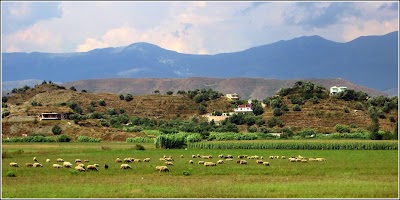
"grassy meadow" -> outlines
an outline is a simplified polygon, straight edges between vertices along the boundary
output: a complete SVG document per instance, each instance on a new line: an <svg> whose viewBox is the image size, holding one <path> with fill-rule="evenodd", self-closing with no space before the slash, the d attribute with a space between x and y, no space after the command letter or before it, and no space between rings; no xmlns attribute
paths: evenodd
<svg viewBox="0 0 400 200"><path fill-rule="evenodd" d="M301 150L247 149L157 149L150 143L142 143L146 150L135 150L135 144L122 142L79 143L2 143L2 198L9 198L398 198L398 150ZM99 171L82 172L76 173L74 169L61 168L57 169L52 167L58 157L74 164L75 159L89 160L88 164L96 163L100 165ZM268 159L272 155L287 156L322 157L327 159L323 162L293 163L285 159ZM248 165L236 165L237 155L254 155L263 156L265 161L270 162L270 166L257 165L253 159L247 159ZM130 157L142 159L151 158L150 162L131 163L132 169L124 170L119 169L120 163L115 163L116 158L123 158ZM218 162L218 154L233 155L235 159L213 167L207 167L196 163L200 160ZM164 155L174 157L174 166L169 166L170 172L159 172L155 170L155 166L165 164L158 159ZM43 168L27 168L24 163L33 163L32 157L37 157L38 161L43 164ZM213 155L212 159L191 158L192 154ZM9 162L16 162L20 164L18 168L10 167ZM7 177L8 171L14 171L17 177ZM109 164L109 169L104 169L104 164ZM48 157L52 161L49 163L44 162ZM193 160L195 164L189 164L188 160Z"/></svg>

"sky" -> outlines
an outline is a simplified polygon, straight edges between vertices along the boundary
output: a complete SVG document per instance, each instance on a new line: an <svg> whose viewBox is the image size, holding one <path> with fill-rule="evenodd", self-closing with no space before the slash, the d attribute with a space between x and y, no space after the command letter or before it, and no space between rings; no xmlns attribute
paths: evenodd
<svg viewBox="0 0 400 200"><path fill-rule="evenodd" d="M189 54L215 54L241 51L253 47L268 44L282 40L288 40L303 36L317 35L336 42L348 42L360 36L371 35L382 35L398 30L399 19L398 12L399 7L398 2L389 1L383 2L299 2L238 1L232 2L191 1L129 2L102 1L64 2L49 1L31 2L1 1L1 48L2 52L46 52L59 53L84 52L99 48L126 46L133 43L146 42L154 44L166 49Z"/></svg>

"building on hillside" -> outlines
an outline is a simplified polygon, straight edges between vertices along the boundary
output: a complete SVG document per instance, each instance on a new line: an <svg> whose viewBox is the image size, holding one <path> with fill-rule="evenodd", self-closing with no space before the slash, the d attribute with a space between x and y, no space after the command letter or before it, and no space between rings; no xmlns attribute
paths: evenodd
<svg viewBox="0 0 400 200"><path fill-rule="evenodd" d="M61 120L62 116L62 114L58 113L42 113L39 115L39 119L42 120Z"/></svg>
<svg viewBox="0 0 400 200"><path fill-rule="evenodd" d="M245 104L243 105L238 105L238 107L234 109L235 114L236 113L240 113L253 112L252 107L252 105L250 104Z"/></svg>
<svg viewBox="0 0 400 200"><path fill-rule="evenodd" d="M232 93L234 94L226 94L226 97L232 100L239 100L240 97L239 96L237 93Z"/></svg>
<svg viewBox="0 0 400 200"><path fill-rule="evenodd" d="M333 95L337 93L342 92L348 89L347 88L347 87L342 86L338 87L336 86L334 86L330 88L330 94Z"/></svg>

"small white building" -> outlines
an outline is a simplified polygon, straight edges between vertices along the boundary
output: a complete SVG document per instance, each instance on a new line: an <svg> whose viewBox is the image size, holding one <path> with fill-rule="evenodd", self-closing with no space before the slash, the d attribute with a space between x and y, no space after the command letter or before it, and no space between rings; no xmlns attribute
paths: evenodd
<svg viewBox="0 0 400 200"><path fill-rule="evenodd" d="M342 86L338 87L336 86L334 86L330 88L330 94L333 95L337 93L342 92L348 89L347 88L347 87Z"/></svg>
<svg viewBox="0 0 400 200"><path fill-rule="evenodd" d="M239 96L237 93L232 93L234 94L226 94L226 97L232 100L239 100L240 97Z"/></svg>
<svg viewBox="0 0 400 200"><path fill-rule="evenodd" d="M233 112L238 113L253 112L252 107L252 105L250 104L247 104L243 105L238 105L238 107L233 110L235 111Z"/></svg>
<svg viewBox="0 0 400 200"><path fill-rule="evenodd" d="M39 115L39 119L42 120L61 120L62 115L59 113L42 113Z"/></svg>

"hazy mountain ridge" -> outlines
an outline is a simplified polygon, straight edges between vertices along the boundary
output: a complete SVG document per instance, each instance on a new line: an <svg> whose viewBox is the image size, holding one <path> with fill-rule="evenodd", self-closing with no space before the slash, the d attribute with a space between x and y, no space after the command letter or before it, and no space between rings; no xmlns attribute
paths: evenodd
<svg viewBox="0 0 400 200"><path fill-rule="evenodd" d="M83 80L65 83L63 85L68 88L72 86L79 90L83 90L84 89L91 92L105 92L121 94L125 94L130 93L135 95L152 94L155 90L159 90L161 94L172 90L175 93L180 90L185 90L185 91L203 88L210 88L221 92L225 94L230 93L237 93L244 99L249 99L249 98L262 100L266 97L275 95L282 87L292 87L296 81L301 79L284 80L257 78L215 78L193 77L191 78L132 78L110 79L99 79ZM351 89L363 91L373 96L386 95L382 92L369 88L355 84L340 78L336 78L332 79L302 79L300 80L309 81L321 85L329 89L332 86L345 86Z"/></svg>
<svg viewBox="0 0 400 200"><path fill-rule="evenodd" d="M283 80L292 79L301 79L307 77L330 78L340 77L356 84L380 90L385 90L397 87L398 61L398 32L394 32L381 36L365 36L346 43L339 43L330 41L318 36L305 36L285 41L284 40L269 44L251 48L243 51L210 55L202 55L184 54L161 48L156 45L141 42L132 44L125 47L114 47L92 50L88 52L59 54L51 53L2 53L3 81L10 81L30 79L49 80L56 82L68 82L88 79L111 78L172 78L205 77L225 78L234 77L253 77L270 78Z"/></svg>

